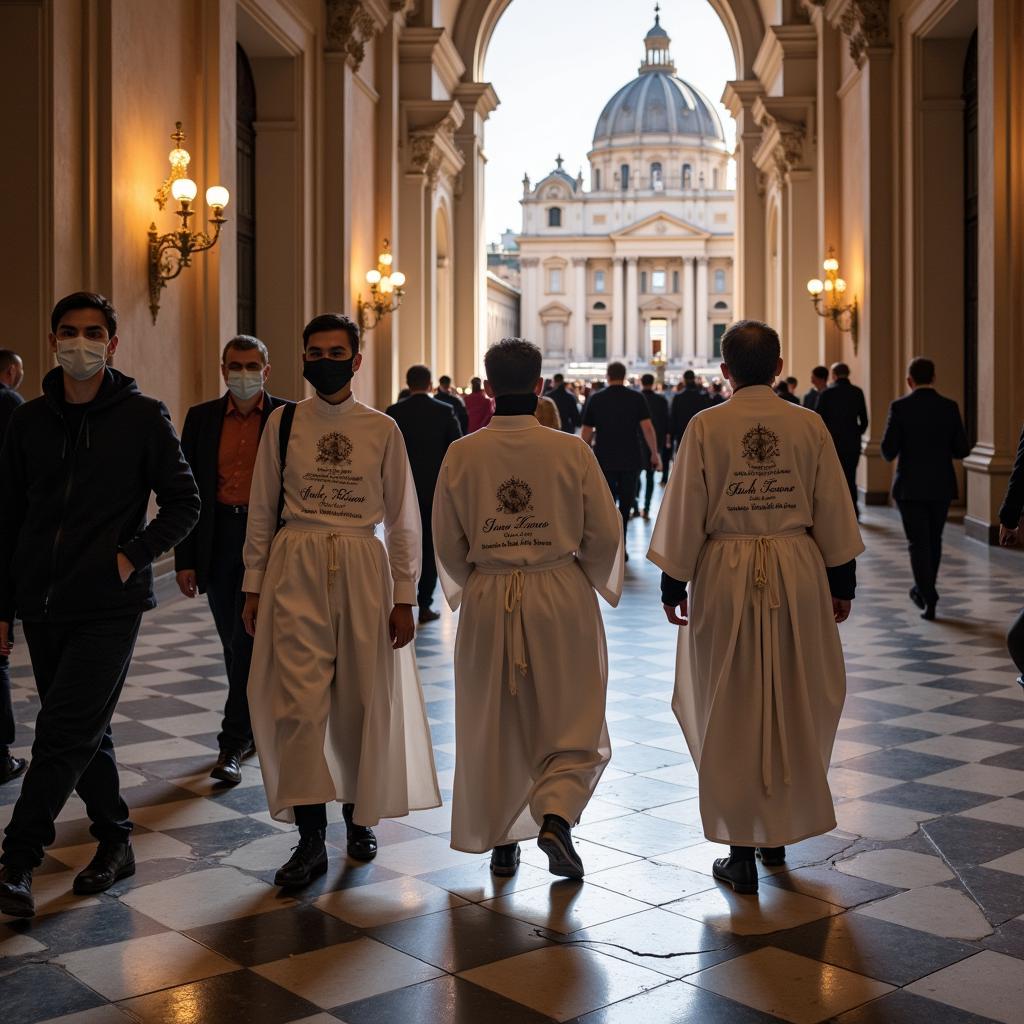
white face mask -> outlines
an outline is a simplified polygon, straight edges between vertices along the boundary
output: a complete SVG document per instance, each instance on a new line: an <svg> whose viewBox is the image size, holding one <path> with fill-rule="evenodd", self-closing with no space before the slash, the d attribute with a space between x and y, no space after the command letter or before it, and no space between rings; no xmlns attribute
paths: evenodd
<svg viewBox="0 0 1024 1024"><path fill-rule="evenodd" d="M263 387L263 372L255 370L242 370L240 371L228 371L227 378L227 386L232 395L240 401L246 401L256 396Z"/></svg>
<svg viewBox="0 0 1024 1024"><path fill-rule="evenodd" d="M102 370L106 362L107 350L109 342L104 340L93 340L77 337L58 341L56 357L58 363L64 371L77 381L86 381Z"/></svg>

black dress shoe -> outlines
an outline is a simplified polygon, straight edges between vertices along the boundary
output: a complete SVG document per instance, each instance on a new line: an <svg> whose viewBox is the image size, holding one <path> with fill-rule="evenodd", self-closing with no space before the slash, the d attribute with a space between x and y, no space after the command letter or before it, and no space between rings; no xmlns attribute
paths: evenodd
<svg viewBox="0 0 1024 1024"><path fill-rule="evenodd" d="M135 874L135 861L134 854L130 841L117 842L101 841L91 862L76 877L73 884L73 892L79 895L95 894L105 891L117 881Z"/></svg>
<svg viewBox="0 0 1024 1024"><path fill-rule="evenodd" d="M936 604L927 604L921 615L921 618L927 621L933 621L936 617Z"/></svg>
<svg viewBox="0 0 1024 1024"><path fill-rule="evenodd" d="M922 612L926 606L924 599L916 586L915 586L910 589L909 594L911 600Z"/></svg>
<svg viewBox="0 0 1024 1024"><path fill-rule="evenodd" d="M429 623L437 620L441 617L440 613L429 607L421 607L419 611L418 620L420 625L421 624Z"/></svg>
<svg viewBox="0 0 1024 1024"><path fill-rule="evenodd" d="M0 869L0 913L19 918L30 918L35 916L35 905L32 893L32 869L9 866L5 866Z"/></svg>
<svg viewBox="0 0 1024 1024"><path fill-rule="evenodd" d="M1024 675L1017 676L1016 682L1024 689Z"/></svg>
<svg viewBox="0 0 1024 1024"><path fill-rule="evenodd" d="M275 874L275 885L286 888L301 887L307 885L316 878L327 872L328 860L325 843L325 830L317 829L304 834L300 832L299 841L288 861Z"/></svg>
<svg viewBox="0 0 1024 1024"><path fill-rule="evenodd" d="M571 831L567 823L557 815L546 815L538 837L538 847L547 854L549 861L549 871L554 874L573 879L581 879L584 875L584 865L572 842Z"/></svg>
<svg viewBox="0 0 1024 1024"><path fill-rule="evenodd" d="M26 759L12 756L9 754L0 759L0 785L11 781L16 778L20 777L26 771L28 763Z"/></svg>
<svg viewBox="0 0 1024 1024"><path fill-rule="evenodd" d="M739 861L729 857L716 859L713 864L713 874L716 879L728 883L737 894L756 894L758 890L758 878L756 865L753 860Z"/></svg>
<svg viewBox="0 0 1024 1024"><path fill-rule="evenodd" d="M757 848L756 855L766 867L773 867L785 865L786 859L786 848L783 846L772 848Z"/></svg>
<svg viewBox="0 0 1024 1024"><path fill-rule="evenodd" d="M491 854L490 867L492 874L499 877L510 877L516 874L520 861L520 851L518 843L499 845L493 849Z"/></svg>
<svg viewBox="0 0 1024 1024"><path fill-rule="evenodd" d="M348 855L353 858L362 861L372 860L377 854L377 841L372 828L352 823L354 804L343 804L343 815L346 826Z"/></svg>

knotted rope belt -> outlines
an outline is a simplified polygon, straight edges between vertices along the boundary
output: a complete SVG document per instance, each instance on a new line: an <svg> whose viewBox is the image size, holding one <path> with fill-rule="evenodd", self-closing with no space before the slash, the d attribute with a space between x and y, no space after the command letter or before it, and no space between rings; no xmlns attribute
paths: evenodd
<svg viewBox="0 0 1024 1024"><path fill-rule="evenodd" d="M776 628L775 613L780 608L778 557L774 549L776 540L807 536L806 529L801 528L770 535L749 535L722 533L713 533L710 538L715 541L733 541L754 543L752 566L753 593L760 644L761 669L762 741L762 780L766 793L770 796L773 779L772 757L773 721L778 721L784 784L789 786L791 779L784 705L782 697L782 672L775 637Z"/></svg>
<svg viewBox="0 0 1024 1024"><path fill-rule="evenodd" d="M306 533L326 535L328 544L327 561L328 583L333 583L335 577L340 568L338 557L339 553L339 539L346 538L371 539L375 536L375 529L372 524L359 526L339 526L331 524L325 524L321 527L314 524L300 524L287 520L282 530L292 533Z"/></svg>
<svg viewBox="0 0 1024 1024"><path fill-rule="evenodd" d="M474 571L485 575L505 576L504 611L504 641L506 660L506 678L510 694L516 697L518 693L518 675L526 676L527 668L522 603L528 575L550 571L572 564L576 561L574 554L555 561L533 565L524 565L515 567L474 565Z"/></svg>

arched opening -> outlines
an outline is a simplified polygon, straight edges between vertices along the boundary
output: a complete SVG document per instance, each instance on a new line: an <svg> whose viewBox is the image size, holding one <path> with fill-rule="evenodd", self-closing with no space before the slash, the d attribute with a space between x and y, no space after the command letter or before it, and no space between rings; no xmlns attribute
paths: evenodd
<svg viewBox="0 0 1024 1024"><path fill-rule="evenodd" d="M562 227L562 209L558 207L551 207L548 211L548 227Z"/></svg>
<svg viewBox="0 0 1024 1024"><path fill-rule="evenodd" d="M256 308L256 130L257 108L256 84L249 58L240 44L236 44L236 165L235 208L237 251L237 332L256 336L257 331Z"/></svg>

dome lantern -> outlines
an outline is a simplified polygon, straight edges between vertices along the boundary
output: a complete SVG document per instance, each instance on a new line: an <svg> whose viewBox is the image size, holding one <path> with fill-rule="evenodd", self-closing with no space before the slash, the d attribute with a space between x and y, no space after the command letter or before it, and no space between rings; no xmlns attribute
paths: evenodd
<svg viewBox="0 0 1024 1024"><path fill-rule="evenodd" d="M676 74L676 69L671 57L670 48L671 39L666 31L660 24L660 4L655 4L655 23L648 32L644 40L645 50L645 58L639 68L639 73L663 72L672 75Z"/></svg>

